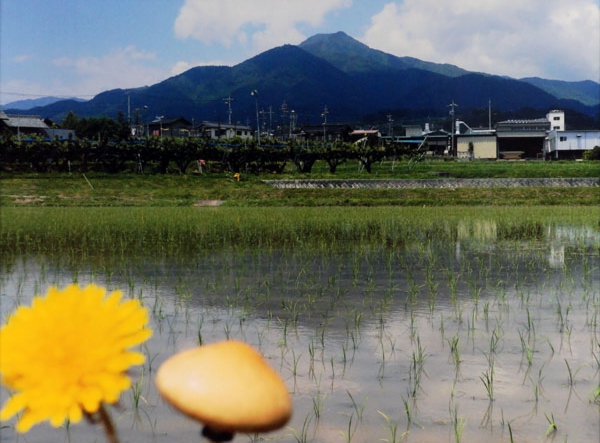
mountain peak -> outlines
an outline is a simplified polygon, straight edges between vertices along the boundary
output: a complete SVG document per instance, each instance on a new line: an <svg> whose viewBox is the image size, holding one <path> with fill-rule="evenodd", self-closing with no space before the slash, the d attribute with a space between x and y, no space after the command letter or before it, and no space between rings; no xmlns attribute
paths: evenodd
<svg viewBox="0 0 600 443"><path fill-rule="evenodd" d="M397 71L409 69L420 69L452 77L456 77L469 73L467 71L452 65L431 63L411 57L398 57L379 50L373 49L343 32L339 31L331 34L318 34L306 40L298 46L308 52L327 61L347 73L358 73L375 70L382 71Z"/></svg>
<svg viewBox="0 0 600 443"><path fill-rule="evenodd" d="M369 47L365 45L342 31L338 31L338 32L326 34L327 33L316 34L310 37L298 46L304 49L325 45L334 45L338 47L346 46L361 46L367 48Z"/></svg>
<svg viewBox="0 0 600 443"><path fill-rule="evenodd" d="M369 57L369 53L374 51L366 45L351 37L342 31L330 34L317 34L309 38L299 45L300 48L312 54L326 59L331 62L335 61L335 65L339 67L339 63L352 58L361 57Z"/></svg>

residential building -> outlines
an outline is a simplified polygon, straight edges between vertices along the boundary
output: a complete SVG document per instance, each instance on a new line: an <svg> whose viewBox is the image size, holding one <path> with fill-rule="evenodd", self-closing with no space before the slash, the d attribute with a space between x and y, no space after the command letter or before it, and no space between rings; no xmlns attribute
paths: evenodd
<svg viewBox="0 0 600 443"><path fill-rule="evenodd" d="M346 124L323 124L319 125L306 125L299 128L296 132L299 140L320 141L331 142L340 141L345 142L349 141L349 135L352 131L352 128Z"/></svg>
<svg viewBox="0 0 600 443"><path fill-rule="evenodd" d="M33 136L39 136L46 137L47 135L46 130L50 129L45 121L40 116L28 115L8 115L0 110L0 133L19 137L24 136L28 137Z"/></svg>
<svg viewBox="0 0 600 443"><path fill-rule="evenodd" d="M161 116L149 123L148 128L149 135L160 137L189 137L192 125L188 120L183 117L167 118Z"/></svg>
<svg viewBox="0 0 600 443"><path fill-rule="evenodd" d="M203 122L195 128L195 132L200 136L214 140L227 140L235 138L240 138L244 140L250 139L254 137L254 131L250 126L244 125L225 124L210 122Z"/></svg>

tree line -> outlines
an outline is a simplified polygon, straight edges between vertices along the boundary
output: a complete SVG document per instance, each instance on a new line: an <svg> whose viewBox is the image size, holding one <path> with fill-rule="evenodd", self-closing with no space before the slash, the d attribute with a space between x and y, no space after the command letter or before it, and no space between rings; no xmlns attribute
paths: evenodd
<svg viewBox="0 0 600 443"><path fill-rule="evenodd" d="M95 139L75 139L63 140L35 137L19 140L14 137L0 138L0 170L7 172L87 172L91 171L111 173L129 172L152 173L187 173L191 168L205 172L282 173L288 164L292 164L299 173L310 173L317 160L326 162L331 173L335 173L338 166L349 160L358 160L367 172L371 172L371 165L386 158L397 158L411 154L407 147L363 143L331 142L306 142L261 140L260 146L255 140L230 139L224 142L198 138L151 137L140 139L111 140L100 137Z"/></svg>
<svg viewBox="0 0 600 443"><path fill-rule="evenodd" d="M366 140L356 143L341 142L279 141L272 139L262 139L259 145L256 140L238 138L218 141L204 138L148 137L138 138L132 137L129 125L122 115L116 120L109 118L78 118L71 112L60 125L64 128L73 128L76 136L65 140L53 139L36 136L19 139L13 136L0 136L0 167L2 171L30 172L84 172L93 171L111 173L129 172L152 173L186 173L191 168L205 172L224 171L254 173L282 173L287 164L292 164L299 173L310 173L317 160L326 162L331 173L335 173L337 167L349 160L358 160L367 172L371 172L371 166L382 159L410 156L412 151L407 146L385 145L376 140Z"/></svg>

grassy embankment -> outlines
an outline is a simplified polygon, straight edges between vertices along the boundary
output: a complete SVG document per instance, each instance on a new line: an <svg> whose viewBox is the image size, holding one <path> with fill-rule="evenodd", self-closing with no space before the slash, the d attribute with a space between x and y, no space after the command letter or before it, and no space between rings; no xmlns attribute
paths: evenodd
<svg viewBox="0 0 600 443"><path fill-rule="evenodd" d="M203 200L221 200L228 206L242 207L257 206L393 206L492 205L496 206L535 205L600 205L600 188L504 188L482 189L468 188L446 189L377 189L276 189L263 182L268 179L381 179L385 178L406 179L426 179L439 178L440 173L448 174L452 178L481 178L600 177L600 162L453 162L432 161L419 163L410 168L405 162L386 162L375 165L371 174L360 172L355 162L349 162L339 167L336 174L329 174L325 164L317 164L310 175L295 174L289 164L284 174L255 176L242 173L242 181L233 180L233 172L178 175L143 175L128 173L111 175L95 173L49 174L4 174L0 176L0 205L5 206L192 206Z"/></svg>

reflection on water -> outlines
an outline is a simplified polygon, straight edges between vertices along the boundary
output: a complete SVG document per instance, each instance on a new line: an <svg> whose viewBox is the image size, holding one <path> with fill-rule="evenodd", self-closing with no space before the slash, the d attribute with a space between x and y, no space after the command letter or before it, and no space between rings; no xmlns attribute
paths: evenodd
<svg viewBox="0 0 600 443"><path fill-rule="evenodd" d="M59 259L23 255L2 266L0 311L3 319L20 303L28 303L34 293L43 293L49 285L95 282L142 300L151 313L155 334L144 348L148 363L133 376L144 388L138 408L133 408L132 393L124 394L121 407L113 411L123 442L199 442L199 426L174 412L158 396L151 381L158 365L172 354L195 345L230 338L241 339L257 347L284 378L294 399L294 417L287 428L263 437L277 441L356 442L381 441L510 441L510 431L515 441L544 441L549 423L547 417L555 417L557 441L596 441L600 432L599 408L592 395L599 385L600 356L598 316L600 297L600 234L593 227L545 226L541 223L498 225L492 221L469 221L446 227L442 239L427 235L407 243L401 250L366 248L315 256L305 251L218 251L190 257L139 257L127 264L88 261L67 265ZM63 441L90 442L104 440L100 430L83 424L54 429L42 424L23 436L15 435L11 423L0 431L0 440L31 442ZM239 435L234 441L261 441L255 436Z"/></svg>

